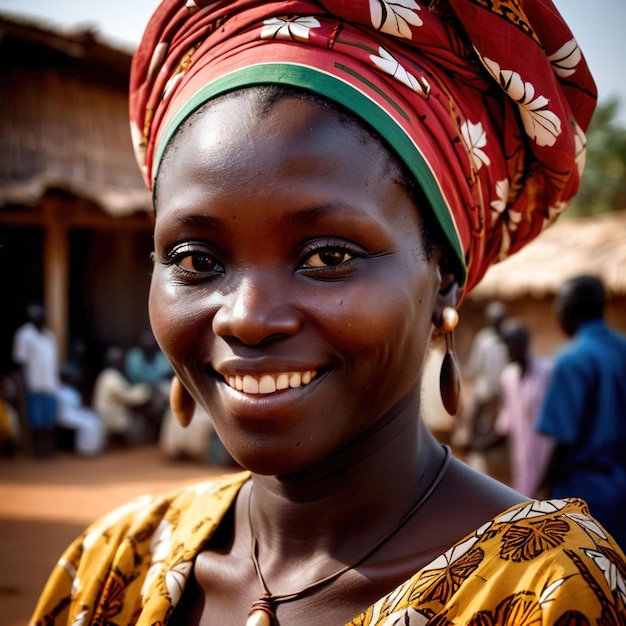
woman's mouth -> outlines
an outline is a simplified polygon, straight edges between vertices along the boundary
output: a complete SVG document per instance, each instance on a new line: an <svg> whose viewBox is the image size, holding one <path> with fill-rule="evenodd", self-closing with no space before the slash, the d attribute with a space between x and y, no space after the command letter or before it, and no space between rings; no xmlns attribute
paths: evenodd
<svg viewBox="0 0 626 626"><path fill-rule="evenodd" d="M255 395L263 395L273 393L291 388L297 388L309 384L318 374L318 370L307 370L300 372L285 372L273 374L264 374L260 376L248 375L229 375L224 377L226 383L232 388L243 393Z"/></svg>

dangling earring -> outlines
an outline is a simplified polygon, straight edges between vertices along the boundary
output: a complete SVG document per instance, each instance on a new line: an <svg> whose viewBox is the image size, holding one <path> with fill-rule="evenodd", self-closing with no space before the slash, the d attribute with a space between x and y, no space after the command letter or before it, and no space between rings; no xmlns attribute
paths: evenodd
<svg viewBox="0 0 626 626"><path fill-rule="evenodd" d="M445 333L446 343L446 351L442 363L440 375L440 392L443 405L450 415L455 415L459 408L461 388L461 379L460 372L455 352L454 341L454 330L458 324L459 320L459 315L455 308L451 307L445 307L442 313L442 323L441 330Z"/></svg>
<svg viewBox="0 0 626 626"><path fill-rule="evenodd" d="M192 419L195 411L195 401L191 395L175 375L172 380L170 391L170 407L176 419L182 427L188 426Z"/></svg>

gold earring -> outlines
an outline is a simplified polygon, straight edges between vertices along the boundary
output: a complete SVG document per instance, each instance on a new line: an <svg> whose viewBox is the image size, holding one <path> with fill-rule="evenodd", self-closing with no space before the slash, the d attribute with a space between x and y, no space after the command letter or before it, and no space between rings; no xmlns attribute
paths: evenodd
<svg viewBox="0 0 626 626"><path fill-rule="evenodd" d="M191 395L175 375L172 380L170 391L170 407L176 419L182 427L188 426L192 419L195 411L195 401Z"/></svg>
<svg viewBox="0 0 626 626"><path fill-rule="evenodd" d="M441 330L445 333L446 343L446 352L442 362L440 374L440 392L443 405L447 412L451 415L455 415L458 411L460 402L461 386L461 377L454 345L454 331L459 321L459 316L457 310L452 307L445 307L442 313L442 321Z"/></svg>

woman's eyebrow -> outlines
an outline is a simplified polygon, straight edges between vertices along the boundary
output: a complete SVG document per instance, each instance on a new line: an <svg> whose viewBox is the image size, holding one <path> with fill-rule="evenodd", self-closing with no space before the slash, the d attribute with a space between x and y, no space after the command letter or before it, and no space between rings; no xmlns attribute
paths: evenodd
<svg viewBox="0 0 626 626"><path fill-rule="evenodd" d="M223 228L223 220L219 219L215 217L203 214L186 214L177 219L179 224L183 226L206 230L217 230Z"/></svg>
<svg viewBox="0 0 626 626"><path fill-rule="evenodd" d="M285 219L299 225L309 225L329 218L356 223L362 223L371 221L372 217L359 208L340 201L331 201L322 204L302 207L286 215Z"/></svg>

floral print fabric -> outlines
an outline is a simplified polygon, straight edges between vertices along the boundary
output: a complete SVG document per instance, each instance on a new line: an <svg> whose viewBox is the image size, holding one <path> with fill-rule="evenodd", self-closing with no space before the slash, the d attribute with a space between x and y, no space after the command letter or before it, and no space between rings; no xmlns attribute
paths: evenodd
<svg viewBox="0 0 626 626"><path fill-rule="evenodd" d="M578 188L586 147L585 132L595 105L595 87L577 42L550 0L333 0L280 2L184 0L165 0L152 18L132 63L130 103L131 129L137 157L149 188L156 182L159 161L172 135L187 116L208 100L224 92L255 83L281 83L316 92L352 110L387 140L419 183L467 277L466 295L491 263L521 248L564 210Z"/></svg>
<svg viewBox="0 0 626 626"><path fill-rule="evenodd" d="M513 507L477 529L355 619L347 626L441 625L512 626L626 625L626 563L624 554L593 518L581 500L556 500L542 502L532 501ZM191 573L194 558L222 520L249 474L241 473L189 486L167 497L142 497L97 521L71 545L55 567L31 621L31 625L161 626L167 624Z"/></svg>

